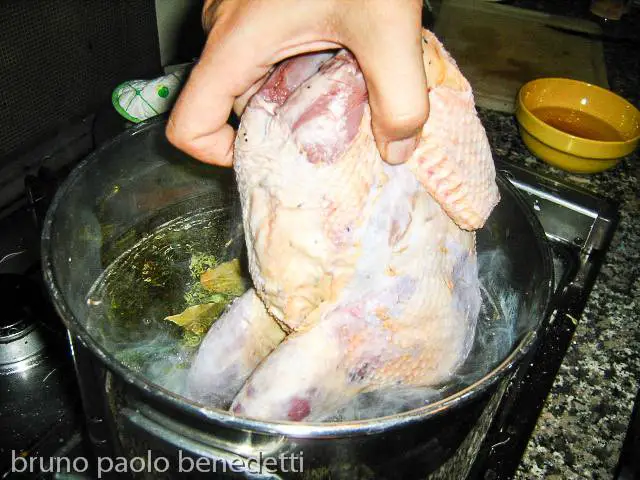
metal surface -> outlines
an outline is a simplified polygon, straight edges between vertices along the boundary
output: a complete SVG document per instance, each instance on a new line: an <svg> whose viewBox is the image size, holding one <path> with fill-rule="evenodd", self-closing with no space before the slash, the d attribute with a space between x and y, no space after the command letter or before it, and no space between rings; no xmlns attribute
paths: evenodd
<svg viewBox="0 0 640 480"><path fill-rule="evenodd" d="M76 405L68 387L75 380L64 373L69 371L64 334L50 325L50 312L45 307L45 299L37 284L20 275L0 274L0 303L3 309L0 319L0 416L0 475L4 474L11 451L17 455L34 447L38 439L46 435Z"/></svg>
<svg viewBox="0 0 640 480"><path fill-rule="evenodd" d="M462 420L463 428L456 429L456 425L431 423L422 430L440 432L440 443L425 441L425 433L385 439L380 450L373 449L381 464L371 478L382 479L385 471L401 472L384 447L389 444L396 446L389 453L405 451L404 461L413 455L413 471L437 469L428 462L434 456L451 455L433 478L512 478L570 339L581 309L589 293L589 282L598 272L598 260L606 249L617 220L615 206L589 193L524 169L498 162L498 169L522 194L544 226L552 248L555 275L554 288L554 312L535 347L514 372L499 383L484 406ZM26 422L14 423L14 446L19 446L18 436L22 434L31 456L105 457L119 454L131 457L137 454L144 455L147 449L170 456L180 450L196 459L203 454L230 459L256 451L274 452L278 444L278 435L275 442L253 432L243 436L239 430L177 410L153 394L143 396L138 388L106 372L105 364L76 339L72 339L76 371L84 392L86 436L75 430L75 419L68 416L69 406L77 400L73 394L60 401L58 385L72 379L72 365L63 365L45 380L46 388L37 390L48 398L50 404L59 406L54 426L41 429L42 434L28 427ZM36 256L29 250L31 241L20 240L29 237L34 224L27 210L26 215L6 217L3 224L14 225L13 229L3 231L1 246L8 251L22 251L0 263L0 271L22 271L30 266ZM31 418L46 419L39 406L27 401L16 402L13 418L19 418L27 408ZM366 472L354 472L347 459L340 459L331 467L346 476L366 476ZM42 206L49 204L49 188L30 193L31 200ZM50 371L44 369L43 374L31 376L32 385L39 385ZM444 442L443 431L449 434L449 445L459 445L455 451ZM32 211L40 219L41 208L36 206Z"/></svg>
<svg viewBox="0 0 640 480"><path fill-rule="evenodd" d="M38 293L34 285L26 279L19 275L7 274L0 274L0 298L3 309L0 319L0 375L5 375L23 372L42 362L45 352L46 341L45 336L47 334L39 323L41 310L38 304L38 299L33 297Z"/></svg>
<svg viewBox="0 0 640 480"><path fill-rule="evenodd" d="M619 219L617 205L587 191L510 164L498 163L497 167L524 193L524 197L535 210L552 245L557 277L550 321L541 334L541 340L521 364L509 383L503 404L497 412L484 444L474 457L469 478L503 480L513 478L569 345L598 273Z"/></svg>
<svg viewBox="0 0 640 480"><path fill-rule="evenodd" d="M540 216L551 245L556 276L554 283L555 305L564 305L563 313L555 312L547 326L541 333L539 342L511 376L500 382L481 413L466 419L461 430L449 429L453 442L460 445L433 478L510 478L516 469L570 340L580 311L589 293L588 281L597 274L601 257L617 222L616 206L592 194L510 164L497 163L498 168L523 195L535 214ZM64 364L48 377L38 392L47 398L50 405L59 407L53 426L35 430L23 422L13 424L14 446L29 445L29 456L40 457L58 456L91 458L119 454L131 457L137 452L144 455L147 448L173 456L178 448L195 458L209 449L223 452L237 444L246 446L241 452L249 456L251 449L273 451L277 443L260 440L257 435L238 436L239 429L232 429L231 446L210 434L220 432L220 425L197 420L168 406L153 395L141 396L138 388L107 374L103 363L75 338L73 342L74 361L83 389L86 407L85 417L86 435L77 430L80 419L69 412L78 397L70 392L60 392L59 385L73 380L73 365ZM29 212L35 213L40 224L42 208L50 203L51 185L28 195L40 205L30 211L22 209L1 222L13 228L0 228L0 252L22 252L0 262L0 272L22 272L30 268L37 256L31 249L31 235L36 232ZM426 443L427 449L422 452L418 445L420 437L403 436L405 442L387 438L388 443L417 457L414 471L436 467L425 465L433 453L442 454L443 443ZM16 403L11 418L19 418L26 410L37 425L48 416L40 413L40 406L23 400L25 395L19 393L21 401ZM559 215L574 226L570 231L553 229L556 225L565 226L554 215ZM50 370L45 369L42 374L31 376L32 385L40 385ZM384 445L374 454L385 460ZM118 436L118 427L135 434ZM448 425L443 421L444 428L432 423L429 429L446 429ZM27 183L29 187L43 185L43 181ZM368 478L383 479L382 471L378 470L376 476ZM117 401L107 410L108 398ZM216 439L215 445L207 447L207 440ZM389 470L400 471L392 462ZM118 418L118 423L104 420ZM49 478L44 474L33 478ZM63 177L58 175L55 184Z"/></svg>
<svg viewBox="0 0 640 480"><path fill-rule="evenodd" d="M108 223L110 231L128 231L132 225L158 225L148 217L174 208L185 209L181 201L202 194L228 202L223 190L235 191L229 171L212 169L193 177L172 174L172 169L183 168L190 161L166 142L162 121L155 121L131 130L95 153L73 172L58 192L46 219L43 234L43 271L55 306L74 338L74 345L89 349L91 362L107 371L105 387L100 388L103 376L80 371L76 347L76 360L84 402L90 412L88 421L116 428L122 449L131 454L143 452L152 443L163 452L175 452L187 445L194 446L193 454L220 457L220 452L233 456L247 457L274 448L273 452L284 453L303 448L309 472L331 471L335 478L419 478L441 466L457 449L472 429L488 401L535 343L537 330L545 323L553 279L551 255L542 230L533 213L507 181L498 177L503 200L478 238L479 253L501 247L511 263L507 285L526 294L518 297L520 313L516 319L517 339L510 353L485 376L447 397L417 409L385 417L361 421L322 424L257 421L193 403L172 392L160 388L138 373L123 366L102 343L87 333L84 316L87 308L86 294L104 268L103 259L116 257L108 249L118 245L101 235L101 224ZM106 430L95 434L99 449L111 434ZM101 404L111 409L105 417L100 417ZM104 198L115 198L113 209ZM72 235L82 226L85 235ZM114 185L118 186L118 197L113 196ZM92 175L99 169L101 176Z"/></svg>
<svg viewBox="0 0 640 480"><path fill-rule="evenodd" d="M545 176L515 166L498 163L498 168L510 181L517 188L524 194L525 198L534 210L543 227L548 238L553 241L557 241L577 247L585 254L590 254L592 250L602 250L607 246L611 232L615 229L617 221L617 205L595 196L590 192Z"/></svg>

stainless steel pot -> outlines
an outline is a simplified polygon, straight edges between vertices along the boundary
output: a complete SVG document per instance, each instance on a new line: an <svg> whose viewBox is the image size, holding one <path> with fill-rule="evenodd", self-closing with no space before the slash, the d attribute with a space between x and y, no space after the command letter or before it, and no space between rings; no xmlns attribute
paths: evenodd
<svg viewBox="0 0 640 480"><path fill-rule="evenodd" d="M139 456L148 459L139 475L159 479L166 463L170 471L190 465L185 457L217 459L220 463L202 468L206 471L225 469L230 478L423 478L430 473L442 476L459 475L465 457L472 456L516 365L532 347L547 315L553 280L553 267L550 252L539 222L506 179L497 178L503 199L477 238L484 286L509 290L513 308L512 343L485 371L454 386L441 398L421 407L380 418L347 422L314 424L258 421L190 402L161 375L150 380L149 370L129 368L117 358L129 339L122 329L95 327L107 325L107 316L96 315L96 303L105 312L104 298L97 301L92 289L113 261L160 226L177 229L182 219L196 211L210 217L213 228L198 230L190 242L203 242L221 256L236 255L243 249L237 196L232 171L199 164L171 147L164 137L164 120L157 120L131 129L90 156L74 171L56 195L45 222L42 244L45 279L56 307L74 339L77 363L94 362L93 368L78 367L90 429L99 426L94 443L114 455ZM144 287L133 303L171 303L173 284L149 285L142 279L126 290ZM254 458L277 458L284 454L299 460L305 472L258 472ZM142 338L159 327L143 315L133 320L133 336ZM165 237L165 243L155 253L176 255L174 262L184 261L171 237ZM153 466L148 454L163 457ZM473 347L482 355L483 345Z"/></svg>

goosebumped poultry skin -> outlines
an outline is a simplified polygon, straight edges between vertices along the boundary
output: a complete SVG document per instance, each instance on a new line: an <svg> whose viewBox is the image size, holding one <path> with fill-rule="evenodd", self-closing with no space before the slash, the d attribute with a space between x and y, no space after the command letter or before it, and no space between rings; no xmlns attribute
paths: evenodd
<svg viewBox="0 0 640 480"><path fill-rule="evenodd" d="M448 380L470 352L481 303L474 230L481 228L499 199L493 162L485 132L476 113L470 86L435 36L425 30L422 38L431 110L415 153L405 165L390 166L381 159L373 137L365 82L353 56L347 51L306 55L283 62L248 104L236 138L234 164L241 198L250 272L254 285L212 328L200 348L189 375L188 394L196 400L243 415L266 420L315 421L327 418L361 392L396 386L431 386Z"/></svg>

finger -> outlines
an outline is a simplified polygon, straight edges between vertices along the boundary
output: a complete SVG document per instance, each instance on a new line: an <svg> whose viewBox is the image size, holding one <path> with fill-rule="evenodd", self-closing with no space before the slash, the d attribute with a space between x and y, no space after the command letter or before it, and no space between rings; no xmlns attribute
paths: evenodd
<svg viewBox="0 0 640 480"><path fill-rule="evenodd" d="M358 61L365 77L369 94L369 101L371 106L373 131L381 154L386 161L393 164L401 163L407 160L414 150L421 130L429 114L429 104L426 78L422 55L421 18L421 1L401 2L387 1L377 2L378 8L373 10L368 22L362 21L355 29L366 29L350 41L352 50Z"/></svg>
<svg viewBox="0 0 640 480"><path fill-rule="evenodd" d="M197 159L209 163L227 166L232 165L234 132L231 126L226 123L232 109L242 111L248 100L259 87L274 64L287 57L301 53L335 47L335 43L324 40L318 41L311 21L321 16L322 11L302 12L303 5L295 4L296 8L289 8L286 15L274 15L274 22L263 22L270 12L264 10L269 5L259 3L233 9L236 4L219 5L214 1L209 7L216 6L216 22L209 36L199 62L193 71L174 107L167 128L167 136L172 143ZM297 19L305 12L306 23ZM321 8L324 1L311 4Z"/></svg>
<svg viewBox="0 0 640 480"><path fill-rule="evenodd" d="M250 45L253 40L251 33L246 29L236 29L232 34L223 34L223 26L218 32L216 27L209 36L199 62L194 68L173 109L167 127L167 137L176 146L195 158L207 163L228 166L232 165L234 132L231 126L226 124L235 100L268 73L268 67L255 59L243 45Z"/></svg>
<svg viewBox="0 0 640 480"><path fill-rule="evenodd" d="M222 0L205 0L202 11L202 24L204 32L208 34L212 29L218 16L217 16L219 8L222 4Z"/></svg>
<svg viewBox="0 0 640 480"><path fill-rule="evenodd" d="M233 106L233 111L237 116L241 116L249 101L253 96L264 84L270 75L268 73L256 82L245 92L241 95L235 99Z"/></svg>

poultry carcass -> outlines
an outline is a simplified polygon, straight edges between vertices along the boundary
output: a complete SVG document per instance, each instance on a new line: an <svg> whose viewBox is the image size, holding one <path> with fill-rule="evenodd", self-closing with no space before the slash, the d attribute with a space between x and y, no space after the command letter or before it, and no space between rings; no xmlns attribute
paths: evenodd
<svg viewBox="0 0 640 480"><path fill-rule="evenodd" d="M195 400L240 414L267 420L322 420L362 392L397 386L430 386L448 380L469 353L481 303L474 230L481 228L499 199L493 162L485 132L476 114L471 88L434 34L423 31L424 62L429 89L430 113L415 153L405 165L391 166L382 160L373 137L365 83L354 57L346 50L295 57L280 64L245 109L237 135L234 164L243 210L243 223L253 286L210 328L188 374L188 394Z"/></svg>

